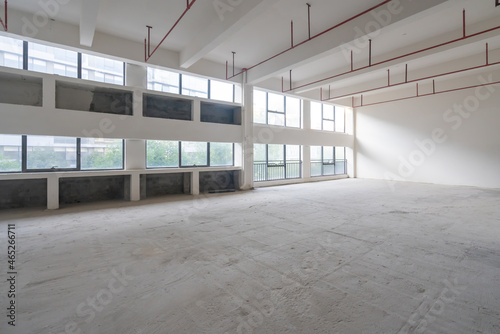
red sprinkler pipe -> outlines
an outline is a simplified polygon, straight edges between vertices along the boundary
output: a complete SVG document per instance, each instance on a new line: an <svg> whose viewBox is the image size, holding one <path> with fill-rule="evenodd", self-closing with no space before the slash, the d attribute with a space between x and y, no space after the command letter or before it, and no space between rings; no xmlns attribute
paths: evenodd
<svg viewBox="0 0 500 334"><path fill-rule="evenodd" d="M374 66L381 65L393 61L401 59L431 50L448 45L456 43L460 41L466 40L493 31L500 30L500 25L492 28L469 35L452 40L419 50L385 60L371 64ZM368 68L371 66L366 66L359 68L328 77L295 87L294 90L307 87L316 84L326 81L338 78L346 75L352 73L357 72ZM283 91L284 94L290 91Z"/></svg>
<svg viewBox="0 0 500 334"><path fill-rule="evenodd" d="M147 43L147 52L145 52L145 61L147 62L151 57L158 49L170 34L185 15L191 8L196 1L197 0L187 0L187 7L184 11L171 28L152 52L149 52L150 48L150 44L151 42L149 32L151 28L148 25L148 37L145 41L145 46Z"/></svg>
<svg viewBox="0 0 500 334"><path fill-rule="evenodd" d="M323 31L300 43L294 46L296 47L300 46L331 31L352 21L376 9L394 0L385 0L379 4L372 7L344 21ZM226 77L226 80L230 80L236 76L240 75L247 71L263 64L275 58L292 50L294 48L289 48L256 64L250 67L246 68L241 71L230 77Z"/></svg>
<svg viewBox="0 0 500 334"><path fill-rule="evenodd" d="M4 1L5 17L5 23L0 17L0 23L2 26L4 30L4 31L8 31L8 4L7 0Z"/></svg>
<svg viewBox="0 0 500 334"><path fill-rule="evenodd" d="M500 81L496 81L494 82L488 83L469 86L451 89L442 91L424 94L420 95L412 96L401 98L377 102L355 106L352 108L356 108L370 106L392 102L400 101L417 98L430 96L433 95L441 94L475 88L493 85L500 84ZM418 89L418 85L417 83L417 87Z"/></svg>
<svg viewBox="0 0 500 334"><path fill-rule="evenodd" d="M348 94L332 97L328 99L322 100L323 101L335 100L347 97L376 91L388 88L389 87L395 87L411 83L417 83L417 95L418 93L418 82L426 80L433 79L446 76L465 72L484 68L492 66L500 65L500 61L498 62L490 63L485 65L481 65L464 69L448 72L430 76L415 79L399 83L386 86L383 86L371 89L360 91L355 92Z"/></svg>

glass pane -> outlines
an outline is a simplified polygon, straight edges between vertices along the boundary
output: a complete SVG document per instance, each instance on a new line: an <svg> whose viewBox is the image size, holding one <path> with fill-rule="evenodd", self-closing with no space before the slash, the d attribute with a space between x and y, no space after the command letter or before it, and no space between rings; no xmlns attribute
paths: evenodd
<svg viewBox="0 0 500 334"><path fill-rule="evenodd" d="M119 139L108 139L102 138L98 139L90 138L81 138L81 169L123 169L123 140Z"/></svg>
<svg viewBox="0 0 500 334"><path fill-rule="evenodd" d="M326 120L334 120L334 106L325 104L323 104L323 119Z"/></svg>
<svg viewBox="0 0 500 334"><path fill-rule="evenodd" d="M264 144L254 144L254 161L257 162L266 162L266 145Z"/></svg>
<svg viewBox="0 0 500 334"><path fill-rule="evenodd" d="M148 68L147 89L165 92L179 94L179 73L153 68Z"/></svg>
<svg viewBox="0 0 500 334"><path fill-rule="evenodd" d="M210 98L216 100L226 101L229 102L233 102L233 84L217 81L211 80L210 83Z"/></svg>
<svg viewBox="0 0 500 334"><path fill-rule="evenodd" d="M253 113L254 111L254 123L257 123L266 124L266 115L267 111L266 102L266 92L258 90L254 90Z"/></svg>
<svg viewBox="0 0 500 334"><path fill-rule="evenodd" d="M335 147L335 159L338 160L344 160L345 158L345 147Z"/></svg>
<svg viewBox="0 0 500 334"><path fill-rule="evenodd" d="M300 161L300 146L298 145L286 145L286 160L289 161Z"/></svg>
<svg viewBox="0 0 500 334"><path fill-rule="evenodd" d="M117 61L101 57L83 54L82 55L82 78L89 80L103 82L112 84L116 84L123 85L124 69L124 62Z"/></svg>
<svg viewBox="0 0 500 334"><path fill-rule="evenodd" d="M310 150L311 152L311 176L321 176L322 174L322 147L320 146L311 146Z"/></svg>
<svg viewBox="0 0 500 334"><path fill-rule="evenodd" d="M271 111L279 112L284 113L284 96L272 93L268 93L268 110Z"/></svg>
<svg viewBox="0 0 500 334"><path fill-rule="evenodd" d="M296 98L286 97L286 126L289 127L293 127L300 128L301 126L301 100Z"/></svg>
<svg viewBox="0 0 500 334"><path fill-rule="evenodd" d="M336 158L335 165L335 174L344 174L346 173L345 166L345 147L335 147L335 160Z"/></svg>
<svg viewBox="0 0 500 334"><path fill-rule="evenodd" d="M268 114L268 123L269 125L284 126L285 124L285 115L283 114L278 114L270 112Z"/></svg>
<svg viewBox="0 0 500 334"><path fill-rule="evenodd" d="M197 97L208 98L208 80L200 77L196 77L188 75L182 75L182 94L185 95Z"/></svg>
<svg viewBox="0 0 500 334"><path fill-rule="evenodd" d="M210 166L233 166L233 143L210 143Z"/></svg>
<svg viewBox="0 0 500 334"><path fill-rule="evenodd" d="M52 74L56 74L69 77L77 78L77 52L30 42L28 44L28 69L34 71Z"/></svg>
<svg viewBox="0 0 500 334"><path fill-rule="evenodd" d="M268 147L268 155L269 163L283 163L284 161L284 145L273 144L269 144Z"/></svg>
<svg viewBox="0 0 500 334"><path fill-rule="evenodd" d="M147 168L172 167L179 167L179 141L170 141L148 140L147 143Z"/></svg>
<svg viewBox="0 0 500 334"><path fill-rule="evenodd" d="M323 163L334 163L334 147L329 146L325 146L324 148L323 146Z"/></svg>
<svg viewBox="0 0 500 334"><path fill-rule="evenodd" d="M322 160L322 147L320 146L311 146L310 150L311 154L311 161L317 161L321 162Z"/></svg>
<svg viewBox="0 0 500 334"><path fill-rule="evenodd" d="M334 175L335 173L335 165L323 165L323 175Z"/></svg>
<svg viewBox="0 0 500 334"><path fill-rule="evenodd" d="M0 135L0 172L18 172L22 170L22 135Z"/></svg>
<svg viewBox="0 0 500 334"><path fill-rule="evenodd" d="M2 36L0 36L0 66L3 66L12 68L23 69L23 41L21 40L11 38Z"/></svg>
<svg viewBox="0 0 500 334"><path fill-rule="evenodd" d="M254 166L253 170L254 174L254 181L265 181L266 179L267 162L266 161L266 145L264 144L254 144Z"/></svg>
<svg viewBox="0 0 500 334"><path fill-rule="evenodd" d="M76 138L68 137L40 136L27 136L27 169L73 169L77 167L76 146Z"/></svg>
<svg viewBox="0 0 500 334"><path fill-rule="evenodd" d="M301 178L301 172L300 145L286 145L286 161L287 159L286 168L286 178Z"/></svg>
<svg viewBox="0 0 500 334"><path fill-rule="evenodd" d="M335 120L336 118L335 127L335 131L338 132L345 132L345 109L337 106L336 108L335 106Z"/></svg>
<svg viewBox="0 0 500 334"><path fill-rule="evenodd" d="M205 142L182 142L181 145L182 150L181 151L181 156L182 166L205 166L208 164L207 143Z"/></svg>
<svg viewBox="0 0 500 334"><path fill-rule="evenodd" d="M329 120L324 120L323 123L323 130L328 131L334 131L334 122Z"/></svg>
<svg viewBox="0 0 500 334"><path fill-rule="evenodd" d="M311 129L320 130L322 129L322 119L321 104L316 102L311 102Z"/></svg>

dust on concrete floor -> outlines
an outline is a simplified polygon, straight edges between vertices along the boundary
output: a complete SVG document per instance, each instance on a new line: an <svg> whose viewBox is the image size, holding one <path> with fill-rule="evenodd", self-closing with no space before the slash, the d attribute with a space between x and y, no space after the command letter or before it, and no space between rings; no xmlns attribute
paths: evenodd
<svg viewBox="0 0 500 334"><path fill-rule="evenodd" d="M333 333L385 334L400 333L500 333L500 190L399 183L392 189L383 181L355 180L335 181L258 189L254 191L195 197L183 196L150 200L138 203L112 202L68 207L57 211L13 210L0 213L1 244L6 245L7 223L16 224L18 252L17 257L17 327L11 328L3 316L0 333L108 333L130 334L163 333ZM1 276L6 274L6 247L1 248ZM7 296L3 292L0 298L2 310L7 304ZM2 279L2 292L7 283Z"/></svg>

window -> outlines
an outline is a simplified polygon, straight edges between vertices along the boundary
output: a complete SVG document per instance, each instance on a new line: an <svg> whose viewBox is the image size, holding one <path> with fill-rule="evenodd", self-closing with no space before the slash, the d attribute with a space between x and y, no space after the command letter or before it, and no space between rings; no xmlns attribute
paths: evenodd
<svg viewBox="0 0 500 334"><path fill-rule="evenodd" d="M344 174L346 173L345 147L317 146L311 146L311 176L322 176Z"/></svg>
<svg viewBox="0 0 500 334"><path fill-rule="evenodd" d="M197 97L208 98L208 80L203 78L187 75L182 75L182 95L185 95Z"/></svg>
<svg viewBox="0 0 500 334"><path fill-rule="evenodd" d="M345 128L344 121L345 118L344 113L344 108L339 107L335 107L332 105L323 104L316 102L311 102L311 128L317 130L332 131L341 132L345 132Z"/></svg>
<svg viewBox="0 0 500 334"><path fill-rule="evenodd" d="M208 166L208 143L204 142L181 142L181 167L198 166Z"/></svg>
<svg viewBox="0 0 500 334"><path fill-rule="evenodd" d="M295 178L301 178L302 165L301 152L301 147L298 145L286 145L286 179Z"/></svg>
<svg viewBox="0 0 500 334"><path fill-rule="evenodd" d="M254 122L256 123L301 128L302 104L302 100L273 93L270 93L258 90L254 90Z"/></svg>
<svg viewBox="0 0 500 334"><path fill-rule="evenodd" d="M0 172L20 172L43 171L61 171L69 170L73 171L84 170L111 169L123 169L124 159L123 140L119 139L103 139L64 137L57 136L13 135L0 135Z"/></svg>
<svg viewBox="0 0 500 334"><path fill-rule="evenodd" d="M30 42L28 45L28 70L45 73L77 78L77 74L78 62L77 57L78 53L73 51L63 49L39 44Z"/></svg>
<svg viewBox="0 0 500 334"><path fill-rule="evenodd" d="M233 102L234 98L234 85L232 84L218 81L210 80L210 99L218 100L223 101L229 102Z"/></svg>
<svg viewBox="0 0 500 334"><path fill-rule="evenodd" d="M0 172L20 172L22 169L22 135L0 135Z"/></svg>
<svg viewBox="0 0 500 334"><path fill-rule="evenodd" d="M210 143L210 166L234 166L234 143Z"/></svg>
<svg viewBox="0 0 500 334"><path fill-rule="evenodd" d="M27 136L27 170L62 169L77 169L77 139L68 137L40 136Z"/></svg>
<svg viewBox="0 0 500 334"><path fill-rule="evenodd" d="M123 169L123 140L119 139L107 139L81 138L81 170L104 169Z"/></svg>
<svg viewBox="0 0 500 334"><path fill-rule="evenodd" d="M171 93L178 94L180 93L180 74L174 72L152 68L148 67L147 72L147 88L152 90Z"/></svg>
<svg viewBox="0 0 500 334"><path fill-rule="evenodd" d="M82 79L84 79L101 82L120 85L124 85L124 62L123 62L101 57L84 54L82 54Z"/></svg>
<svg viewBox="0 0 500 334"><path fill-rule="evenodd" d="M23 69L23 41L7 37L0 36L0 66L3 66L12 68Z"/></svg>
<svg viewBox="0 0 500 334"><path fill-rule="evenodd" d="M302 174L302 170L301 147L297 145L255 144L254 149L254 181L265 181L286 179L295 178L300 178Z"/></svg>
<svg viewBox="0 0 500 334"><path fill-rule="evenodd" d="M147 168L175 167L179 167L179 141L169 141L151 140L147 140Z"/></svg>

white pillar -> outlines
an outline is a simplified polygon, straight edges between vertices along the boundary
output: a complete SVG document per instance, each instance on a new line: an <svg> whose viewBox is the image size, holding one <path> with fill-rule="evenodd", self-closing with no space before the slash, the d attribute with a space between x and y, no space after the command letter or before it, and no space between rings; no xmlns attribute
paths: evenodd
<svg viewBox="0 0 500 334"><path fill-rule="evenodd" d="M141 139L126 139L125 142L125 169L129 171L140 170L146 169L146 141ZM132 172L130 175L130 201L140 201L140 172Z"/></svg>
<svg viewBox="0 0 500 334"><path fill-rule="evenodd" d="M51 174L47 176L47 209L52 210L59 209L59 176L56 174Z"/></svg>
<svg viewBox="0 0 500 334"><path fill-rule="evenodd" d="M51 76L52 77L44 77L43 79L43 83L42 94L43 98L42 100L43 110L47 111L48 112L53 112L56 106L56 96L57 98L56 90L56 86L55 88L56 83L55 78Z"/></svg>
<svg viewBox="0 0 500 334"><path fill-rule="evenodd" d="M126 78L125 82L127 86L138 88L147 89L147 67L143 65L130 64L127 62L125 74Z"/></svg>
<svg viewBox="0 0 500 334"><path fill-rule="evenodd" d="M302 152L303 154L302 158L303 162L303 177L304 179L308 179L311 178L311 158L310 160L311 155L310 152L311 152L310 148L312 148L308 145L304 145L303 148Z"/></svg>
<svg viewBox="0 0 500 334"><path fill-rule="evenodd" d="M196 170L191 173L191 194L194 195L199 195L200 192L199 187L199 171Z"/></svg>
<svg viewBox="0 0 500 334"><path fill-rule="evenodd" d="M303 129L306 130L310 130L311 128L311 101L309 100L303 100Z"/></svg>
<svg viewBox="0 0 500 334"><path fill-rule="evenodd" d="M253 107L253 86L249 85L243 85L242 128L243 126L243 148L242 181L241 190L253 189L254 185L253 174L254 148Z"/></svg>
<svg viewBox="0 0 500 334"><path fill-rule="evenodd" d="M193 113L192 118L194 122L201 122L201 102L199 99L195 99L193 103Z"/></svg>

